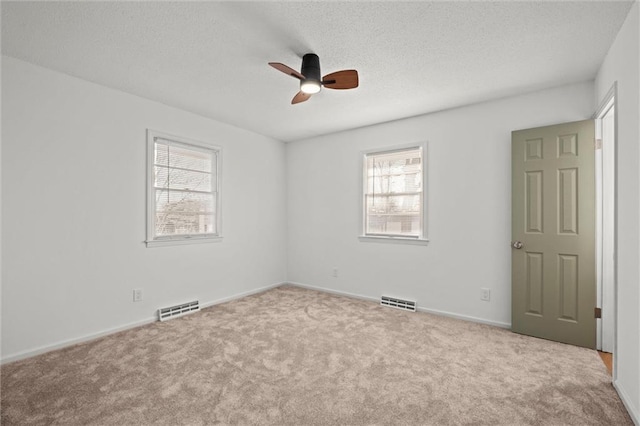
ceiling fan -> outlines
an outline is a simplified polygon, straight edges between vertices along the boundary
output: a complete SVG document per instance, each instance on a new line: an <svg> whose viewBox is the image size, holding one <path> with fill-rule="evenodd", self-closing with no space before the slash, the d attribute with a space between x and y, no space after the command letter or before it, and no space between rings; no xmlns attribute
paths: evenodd
<svg viewBox="0 0 640 426"><path fill-rule="evenodd" d="M331 89L339 89L337 90L352 89L358 87L358 74L356 70L342 70L328 74L321 78L319 58L316 54L308 53L303 56L302 62L301 73L281 63L273 62L269 62L269 65L284 73L300 80L300 90L292 99L291 103L295 104L306 101L314 94L319 92L322 86Z"/></svg>

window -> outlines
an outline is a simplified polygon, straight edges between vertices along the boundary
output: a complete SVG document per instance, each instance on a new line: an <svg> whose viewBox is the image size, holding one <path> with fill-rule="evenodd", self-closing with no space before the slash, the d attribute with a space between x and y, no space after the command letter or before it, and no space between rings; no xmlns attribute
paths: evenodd
<svg viewBox="0 0 640 426"><path fill-rule="evenodd" d="M362 232L361 239L372 239L423 244L427 241L425 237L425 201L424 192L425 182L424 163L426 149L424 145L381 151L363 153L363 197Z"/></svg>
<svg viewBox="0 0 640 426"><path fill-rule="evenodd" d="M220 239L220 194L219 190L220 148L204 143L192 141L148 130L147 143L148 155L147 200L148 204L147 225L147 246L178 244L215 241Z"/></svg>

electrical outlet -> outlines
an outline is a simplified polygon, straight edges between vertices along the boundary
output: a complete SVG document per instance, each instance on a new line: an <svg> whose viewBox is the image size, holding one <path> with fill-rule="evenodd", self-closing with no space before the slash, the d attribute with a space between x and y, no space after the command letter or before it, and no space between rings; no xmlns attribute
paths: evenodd
<svg viewBox="0 0 640 426"><path fill-rule="evenodd" d="M490 301L490 289L486 288L481 288L481 300L486 301Z"/></svg>
<svg viewBox="0 0 640 426"><path fill-rule="evenodd" d="M138 302L142 301L143 297L142 289L134 289L133 292L133 302Z"/></svg>
<svg viewBox="0 0 640 426"><path fill-rule="evenodd" d="M332 277L337 278L338 276L338 268L334 267L332 270Z"/></svg>

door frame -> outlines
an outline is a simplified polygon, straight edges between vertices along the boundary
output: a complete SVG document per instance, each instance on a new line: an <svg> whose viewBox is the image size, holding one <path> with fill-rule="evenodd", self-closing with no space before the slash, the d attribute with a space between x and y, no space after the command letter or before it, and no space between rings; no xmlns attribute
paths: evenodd
<svg viewBox="0 0 640 426"><path fill-rule="evenodd" d="M600 160L596 162L597 174L600 178L597 184L597 190L599 194L597 218L598 223L597 242L597 306L611 310L612 326L603 328L603 323L600 318L597 322L597 348L602 349L603 335L608 333L613 335L613 381L617 379L617 313L618 299L617 282L618 272L617 239L618 229L617 219L618 203L618 178L617 174L618 156L618 116L617 93L617 81L613 85L601 101L593 116L596 121L596 138L602 140L602 119L613 106L614 134L612 143L608 146L602 146L602 150L607 149L613 149L613 222L612 227L613 253L608 253L613 259L612 283L603 283L603 258L605 248L603 244L603 208L604 194L607 189L602 184L603 166L602 155L596 158ZM612 287L609 293L613 295L613 300L605 300L604 284Z"/></svg>

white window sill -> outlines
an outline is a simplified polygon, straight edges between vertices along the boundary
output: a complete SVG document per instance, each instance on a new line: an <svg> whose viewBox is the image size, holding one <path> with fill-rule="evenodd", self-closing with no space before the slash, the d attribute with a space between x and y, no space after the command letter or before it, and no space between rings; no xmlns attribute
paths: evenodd
<svg viewBox="0 0 640 426"><path fill-rule="evenodd" d="M147 248L182 245L200 244L207 243L214 243L221 242L223 238L220 236L213 237L194 237L175 239L162 239L147 241L145 241Z"/></svg>
<svg viewBox="0 0 640 426"><path fill-rule="evenodd" d="M405 238L401 237L383 236L366 236L362 235L358 237L360 242L371 242L388 243L397 244L420 245L428 245L429 241L428 239Z"/></svg>

